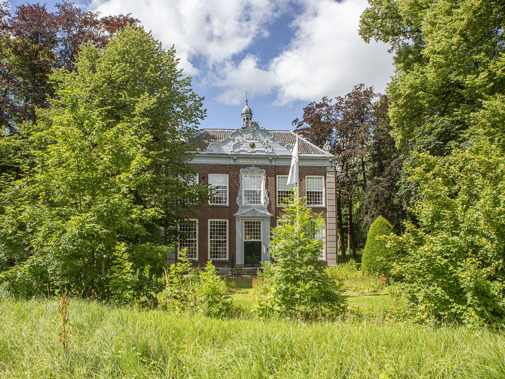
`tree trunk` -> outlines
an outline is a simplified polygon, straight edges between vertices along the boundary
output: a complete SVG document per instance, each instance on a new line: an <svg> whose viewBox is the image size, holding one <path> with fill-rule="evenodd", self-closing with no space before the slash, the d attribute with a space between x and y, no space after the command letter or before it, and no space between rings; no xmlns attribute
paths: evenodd
<svg viewBox="0 0 505 379"><path fill-rule="evenodd" d="M168 245L168 228L165 224L163 227L163 245L166 246Z"/></svg>
<svg viewBox="0 0 505 379"><path fill-rule="evenodd" d="M365 193L367 185L366 175L365 166L365 162L363 157L361 157L361 162L363 178L363 193Z"/></svg>
<svg viewBox="0 0 505 379"><path fill-rule="evenodd" d="M353 217L352 212L352 195L349 195L348 206L348 250L351 250L352 252L353 259L357 259L355 246L354 237Z"/></svg>
<svg viewBox="0 0 505 379"><path fill-rule="evenodd" d="M337 190L336 202L337 230L338 236L339 234L338 240L338 244L337 253L339 249L343 260L347 259L346 258L346 253L344 243L345 240L344 235L344 230L342 214L341 190L339 187Z"/></svg>

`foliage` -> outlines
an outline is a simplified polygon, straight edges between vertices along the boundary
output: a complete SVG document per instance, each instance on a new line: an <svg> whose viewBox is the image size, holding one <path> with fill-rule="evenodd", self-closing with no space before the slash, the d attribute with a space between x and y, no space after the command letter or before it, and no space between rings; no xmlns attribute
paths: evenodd
<svg viewBox="0 0 505 379"><path fill-rule="evenodd" d="M186 250L181 250L177 264L170 265L168 273L165 276L165 288L159 296L160 304L165 308L179 314L186 312L197 312L207 316L216 317L222 317L229 316L233 313L233 309L226 282L217 273L214 265L209 261L204 269L192 268L192 262L186 258Z"/></svg>
<svg viewBox="0 0 505 379"><path fill-rule="evenodd" d="M260 277L258 290L256 294L256 308L259 315L264 316L275 316L290 317L305 320L331 319L344 312L346 303L341 282L332 279L326 271L324 261L320 260L321 252L323 248L322 241L315 238L317 231L321 229L323 221L320 215L315 218L311 211L306 205L306 200L295 196L294 200L289 200L283 209L285 213L278 227L273 229L270 250L273 261L265 263Z"/></svg>
<svg viewBox="0 0 505 379"><path fill-rule="evenodd" d="M327 269L328 275L336 280L341 281L345 290L363 294L367 294L374 293L386 286L385 281L375 275L366 273L359 269L356 261L352 260L347 262L330 266Z"/></svg>
<svg viewBox="0 0 505 379"><path fill-rule="evenodd" d="M16 178L5 179L0 197L0 280L5 290L21 297L50 293L59 288L66 288L69 293L104 298L117 296L120 301L135 299L148 302L158 289L170 243L174 238L161 233L162 220L170 219L173 225L191 201L207 191L200 186L193 186L184 179L192 173L183 163L190 159L183 149L185 140L195 127L187 125L200 115L200 99L190 90L190 79L180 77L174 50L164 51L159 43L141 28L127 28L117 34L102 51L89 43L80 53L76 72L59 71L53 78L58 81L57 97L51 101L52 109L40 112L39 123L22 126L30 145L30 153L34 158L29 165L21 165L24 174ZM157 197L149 192L152 187L164 195ZM162 158L167 160L166 166L159 163Z"/></svg>
<svg viewBox="0 0 505 379"><path fill-rule="evenodd" d="M0 54L1 69L0 74L0 85L2 89L0 97L0 129L15 132L24 121L36 122L36 107L46 108L50 105L49 100L54 94L55 88L49 77L53 69L62 67L70 72L76 69L75 63L78 52L84 43L90 42L103 49L116 32L127 25L136 25L139 21L127 15L112 16L100 18L96 13L83 11L67 0L56 5L57 11L52 13L47 11L45 5L38 4L25 4L17 6L11 13L7 2L0 3L0 40L2 47Z"/></svg>
<svg viewBox="0 0 505 379"><path fill-rule="evenodd" d="M225 280L217 274L214 266L211 261L208 261L203 271L200 271L199 279L199 285L197 289L201 311L204 315L214 317L230 316L234 312L231 300L229 297L229 292L227 284Z"/></svg>
<svg viewBox="0 0 505 379"><path fill-rule="evenodd" d="M187 141L196 134L199 121L204 117L206 111L202 109L202 99L191 88L191 78L184 76L178 66L175 49L163 50L161 43L141 28L126 28L115 36L103 51L89 44L81 53L77 65L79 74L68 74L61 69L55 77L60 83L61 93L78 96L98 112L107 127L132 118L138 127L141 135L150 136L146 140L145 146L149 164L146 168L146 174L150 175L150 183L139 183L135 192L135 202L149 208L157 207L161 212L149 227L162 230L163 242L166 246L176 240L177 225L198 203L206 200L207 190L205 186L192 184L190 179L194 177L194 172L187 164L191 158L187 151ZM54 100L52 112L57 114L60 109L66 110L67 104Z"/></svg>
<svg viewBox="0 0 505 379"><path fill-rule="evenodd" d="M367 236L367 239L362 259L362 269L366 272L381 276L390 276L396 254L393 248L387 244L387 241L379 237L388 235L392 234L392 226L384 217L380 216L372 223Z"/></svg>
<svg viewBox="0 0 505 379"><path fill-rule="evenodd" d="M319 103L311 102L304 108L302 121L297 119L292 122L300 132L312 142L321 147L329 147L329 151L337 157L336 163L338 167L337 190L337 222L340 239L340 251L345 259L344 234L344 227L342 219L342 205L347 203L347 247L352 250L354 260L356 257L356 236L353 207L359 192L359 186L364 190L367 184L367 176L365 167L366 147L369 141L374 124L374 99L377 95L371 87L367 88L362 83L354 87L352 91L343 97L338 97L331 99L324 97Z"/></svg>
<svg viewBox="0 0 505 379"><path fill-rule="evenodd" d="M503 193L504 179L503 142L505 65L504 4L498 1L446 0L413 2L408 0L369 0L369 7L361 17L361 34L366 41L374 39L390 43L395 54L396 75L388 88L392 132L398 146L414 151L406 160L407 175L400 191L411 194L413 222L408 223L405 235L392 241L399 244L405 254L397 270L405 279L404 289L408 297L411 314L422 319L433 318L470 324L503 321L505 288L504 283Z"/></svg>
<svg viewBox="0 0 505 379"><path fill-rule="evenodd" d="M482 101L503 91L505 87L505 78L495 66L502 62L505 49L505 36L502 32L505 26L503 1L466 0L459 1L447 0L428 1L394 0L369 0L369 6L361 16L360 34L367 42L373 39L390 44L395 56L396 73L389 85L387 93L390 103L390 116L396 143L403 148L415 148L419 151L428 151L435 155L446 155L454 147L468 140L465 132L471 124L471 115L482 108Z"/></svg>
<svg viewBox="0 0 505 379"><path fill-rule="evenodd" d="M365 233L373 220L382 213L386 212L394 221L396 228L400 229L402 213L402 205L397 196L397 184L401 170L401 160L390 135L391 130L387 114L388 102L386 97L373 91L373 87L366 87L363 83L354 87L352 91L344 96L333 99L323 98L319 103L311 102L304 108L302 121L294 119L293 123L301 134L320 147L328 147L330 152L337 157L337 228L340 240L340 251L345 261L346 255L345 239L347 238L347 249L352 250L353 258L357 260L356 251L363 239L359 237ZM346 227L344 227L344 218L347 214ZM360 233L360 228L364 228L364 233Z"/></svg>
<svg viewBox="0 0 505 379"><path fill-rule="evenodd" d="M466 151L456 149L449 157L436 158L427 154L419 154L415 156L418 167L411 170L411 179L418 185L421 198L413 210L419 222L418 227L408 223L406 234L396 240L407 254L398 268L404 277L404 290L409 300L411 312L421 319L433 318L472 324L486 322L502 322L505 315L505 269L504 265L505 255L505 199L503 195L505 188L505 160L502 153L486 144L480 148L475 147Z"/></svg>
<svg viewBox="0 0 505 379"><path fill-rule="evenodd" d="M388 104L387 97L383 96L380 101L376 103L375 112L376 121L370 141L366 148L367 152L367 167L369 179L364 194L363 205L364 211L363 222L363 229L366 233L372 223L378 216L382 215L391 222L396 232L400 233L402 221L406 218L405 202L399 193L400 185L402 176L404 159L395 147L395 143L391 133L392 129L389 121L388 112Z"/></svg>

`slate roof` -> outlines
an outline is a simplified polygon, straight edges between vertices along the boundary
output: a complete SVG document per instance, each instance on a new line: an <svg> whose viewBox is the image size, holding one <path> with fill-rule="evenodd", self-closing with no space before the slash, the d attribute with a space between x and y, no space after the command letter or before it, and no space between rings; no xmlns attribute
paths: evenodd
<svg viewBox="0 0 505 379"><path fill-rule="evenodd" d="M202 129L200 133L194 138L194 147L190 150L197 151L204 151L211 142L218 142L222 141L231 135L236 129ZM304 155L319 155L323 154L328 155L324 150L316 146L302 137L299 138L299 154ZM278 140L279 142L294 146L296 139L296 134L291 131L279 131L269 130Z"/></svg>

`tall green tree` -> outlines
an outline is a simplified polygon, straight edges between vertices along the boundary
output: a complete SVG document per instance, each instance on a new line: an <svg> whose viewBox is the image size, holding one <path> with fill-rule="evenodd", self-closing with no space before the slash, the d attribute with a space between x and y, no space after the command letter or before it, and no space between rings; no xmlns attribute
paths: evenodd
<svg viewBox="0 0 505 379"><path fill-rule="evenodd" d="M165 243L169 243L178 221L186 214L196 198L205 199L206 193L202 186L189 186L180 183L190 183L194 173L187 165L191 157L186 153L188 140L196 134L199 122L205 115L205 111L202 107L203 98L199 97L191 88L191 78L183 76L181 70L177 67L178 61L173 47L164 52L160 42L154 40L151 35L141 29L127 28L118 34L102 52L97 47L89 46L80 54L76 72L69 74L61 69L56 79L60 81L61 91L77 91L94 109L99 110L103 121L108 125L113 125L127 118L136 117L144 133L151 136L147 146L150 161L149 170L152 175L153 183L138 188L136 192L136 201L145 205L158 207L163 210L156 226L163 227ZM61 107L56 99L53 105L55 113Z"/></svg>
<svg viewBox="0 0 505 379"><path fill-rule="evenodd" d="M402 231L402 221L407 218L406 206L402 197L399 193L402 176L404 158L399 150L395 146L395 142L391 134L392 128L389 121L388 112L388 104L387 97L383 95L380 100L375 103L374 112L374 125L371 135L370 141L367 147L367 160L369 180L365 190L363 202L364 213L362 222L364 231L368 230L375 219L381 215L390 220L396 232Z"/></svg>
<svg viewBox="0 0 505 379"><path fill-rule="evenodd" d="M359 83L348 95L333 99L323 98L319 103L313 102L304 108L302 121L297 119L293 123L298 131L312 142L321 147L328 145L331 153L337 157L337 228L341 243L340 248L341 254L345 258L344 236L347 235L347 247L356 259L356 249L360 241L364 241L357 232L363 226L365 231L379 214L386 214L399 225L399 218L394 213L396 198L396 185L402 165L393 162L398 156L390 131L389 120L387 115L388 105L386 97L374 92L372 88ZM347 227L344 227L344 215L347 215Z"/></svg>
<svg viewBox="0 0 505 379"><path fill-rule="evenodd" d="M505 24L505 3L497 1L450 1L371 0L361 19L361 33L365 40L375 39L390 43L395 54L396 75L388 88L392 133L398 145L407 147L412 152L406 159L407 178L406 185L413 189L411 202L415 223L407 223L406 233L398 239L405 255L398 269L404 280L404 287L409 303L409 310L418 317L461 322L469 324L502 321L505 314L505 272L504 205L503 188L505 184L504 167L503 124L505 120L505 48L503 31Z"/></svg>
<svg viewBox="0 0 505 379"><path fill-rule="evenodd" d="M76 71L59 70L53 77L57 83L57 92L49 110L39 110L38 123L26 125L35 162L20 179L5 183L0 201L0 265L3 271L0 280L8 291L21 296L29 296L65 286L69 291L87 296L95 295L104 298L117 295L124 299L123 291L131 291L133 298L144 296L157 286L172 238L162 240L162 228L169 220L173 224L198 197L205 198L204 187L192 185L187 180L192 174L185 163L190 159L183 147L186 141L195 131L198 120L204 115L200 98L190 89L190 79L184 77L178 68L174 49L163 50L160 43L141 28L127 28L117 34L103 50L90 43L80 52Z"/></svg>
<svg viewBox="0 0 505 379"><path fill-rule="evenodd" d="M268 262L264 265L256 297L256 309L260 315L269 317L274 316L291 317L304 320L332 319L344 312L346 305L342 283L336 281L329 276L324 262L320 259L323 248L323 242L315 236L322 227L323 221L320 215L315 216L306 204L306 199L296 196L283 207L285 214L280 221L279 226L273 229L273 234L270 246L270 253L274 262Z"/></svg>
<svg viewBox="0 0 505 379"><path fill-rule="evenodd" d="M505 231L505 168L504 151L489 145L488 141L480 141L467 150L456 149L447 157L437 157L424 153L414 154L419 166L410 169L409 180L417 185L419 199L412 209L417 221L416 225L407 222L405 235L399 237L400 245L405 255L397 271L403 278L403 288L409 301L408 310L419 319L437 319L451 322L456 321L471 324L503 322L505 314Z"/></svg>
<svg viewBox="0 0 505 379"><path fill-rule="evenodd" d="M400 147L414 148L419 151L428 151L435 155L447 155L453 147L465 142L467 138L466 130L471 126L471 114L482 109L483 101L489 97L502 92L505 87L505 79L496 68L500 64L505 50L504 17L505 6L502 1L492 0L419 0L369 0L369 6L361 16L360 34L367 42L373 39L390 44L394 57L396 73L388 87L387 95L390 101L390 114L394 137Z"/></svg>
<svg viewBox="0 0 505 379"><path fill-rule="evenodd" d="M40 3L19 5L12 12L8 3L4 2L0 4L0 67L0 128L5 129L10 133L14 133L23 121L36 122L36 108L46 108L50 105L49 100L54 93L54 87L49 77L53 69L63 67L70 71L75 70L75 61L79 50L84 43L91 42L101 48L105 46L116 31L128 25L136 25L139 21L127 15L112 16L100 18L96 13L82 11L69 0L56 4L57 11L51 13Z"/></svg>
<svg viewBox="0 0 505 379"><path fill-rule="evenodd" d="M30 143L27 138L30 131L23 127L24 122L33 124L37 122L37 108L47 109L50 105L50 99L55 93L55 83L49 79L52 71L62 67L69 71L74 71L76 58L79 50L84 43L90 42L101 48L107 45L112 35L127 25L136 25L139 21L127 15L112 16L100 18L96 13L83 11L68 0L56 4L57 11L49 12L44 5L38 3L21 5L11 10L7 2L0 3L0 79L0 173L1 181L7 181L22 175L24 166L33 162L34 157L30 155Z"/></svg>

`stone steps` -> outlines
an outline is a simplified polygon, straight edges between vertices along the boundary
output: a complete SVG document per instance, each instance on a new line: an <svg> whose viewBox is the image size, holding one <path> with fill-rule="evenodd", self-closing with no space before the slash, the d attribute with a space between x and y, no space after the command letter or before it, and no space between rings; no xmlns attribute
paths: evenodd
<svg viewBox="0 0 505 379"><path fill-rule="evenodd" d="M257 276L258 270L261 271L261 267L236 267L230 270L229 276Z"/></svg>

